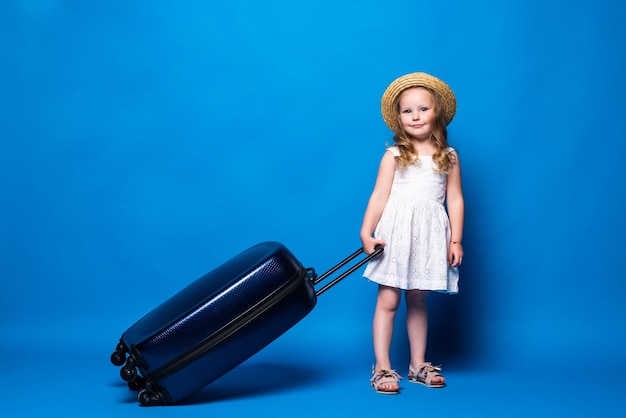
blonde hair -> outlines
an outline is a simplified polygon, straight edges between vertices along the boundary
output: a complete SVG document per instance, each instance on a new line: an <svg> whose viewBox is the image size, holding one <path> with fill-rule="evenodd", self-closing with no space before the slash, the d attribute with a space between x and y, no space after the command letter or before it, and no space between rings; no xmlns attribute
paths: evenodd
<svg viewBox="0 0 626 418"><path fill-rule="evenodd" d="M443 108L440 98L430 89L422 86L415 88L422 88L429 92L433 100L436 117L433 119L431 138L436 148L436 150L432 157L436 165L436 172L448 173L455 162L455 157L449 150L449 146L447 140L447 129L442 110ZM414 164L419 163L419 157L413 145L413 139L404 130L400 122L398 122L394 131L394 142L399 151L400 155L395 157L397 165L401 168ZM394 112L396 120L400 120L399 102L402 92L396 96L394 103Z"/></svg>

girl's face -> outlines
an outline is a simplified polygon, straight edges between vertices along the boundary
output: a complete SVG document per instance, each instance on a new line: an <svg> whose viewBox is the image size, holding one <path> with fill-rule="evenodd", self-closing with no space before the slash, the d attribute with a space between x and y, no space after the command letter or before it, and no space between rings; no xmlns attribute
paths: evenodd
<svg viewBox="0 0 626 418"><path fill-rule="evenodd" d="M423 88L410 88L402 93L399 100L399 106L400 124L406 133L412 137L418 139L431 139L432 125L437 116L433 99L430 92Z"/></svg>

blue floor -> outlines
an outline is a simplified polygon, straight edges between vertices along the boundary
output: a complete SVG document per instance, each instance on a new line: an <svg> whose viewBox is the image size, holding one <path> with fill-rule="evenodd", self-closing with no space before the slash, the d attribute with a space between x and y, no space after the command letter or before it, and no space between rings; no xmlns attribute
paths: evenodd
<svg viewBox="0 0 626 418"><path fill-rule="evenodd" d="M258 417L381 418L446 417L515 418L626 417L626 335L624 331L626 282L622 261L626 252L626 175L624 129L626 6L624 1L423 2L409 1L146 1L1 0L0 5L0 132L0 417ZM323 271L359 245L361 223L384 147L393 138L380 117L380 97L392 79L413 71L429 71L451 84L458 98L458 113L447 132L462 161L465 203L464 255L459 296L433 298L428 360L443 365L447 388L429 389L406 382L406 340L393 345L393 364L404 377L400 396L377 395L369 385L371 363L371 316L377 291L360 276L326 294L313 314L241 366L175 407L142 408L108 359L122 332L151 307L245 247L266 240L282 241L307 265Z"/></svg>
<svg viewBox="0 0 626 418"><path fill-rule="evenodd" d="M142 407L138 405L135 392L129 390L108 358L116 342L116 324L103 323L90 328L83 323L66 323L55 329L41 329L37 338L35 323L29 330L22 327L22 336L14 330L4 330L17 338L0 347L5 362L0 373L0 417L39 416L58 417L65 416L113 417L138 416L162 417L253 416L345 417L419 416L465 417L626 417L625 384L623 378L626 369L621 365L582 359L577 365L538 363L533 367L506 368L502 366L452 365L444 369L449 385L443 389L431 389L402 380L400 396L378 395L369 387L370 347L358 348L354 341L337 342L336 335L307 337L307 326L297 326L242 365L177 406L165 407ZM399 372L406 374L404 367L397 366ZM84 330L79 336L75 329Z"/></svg>

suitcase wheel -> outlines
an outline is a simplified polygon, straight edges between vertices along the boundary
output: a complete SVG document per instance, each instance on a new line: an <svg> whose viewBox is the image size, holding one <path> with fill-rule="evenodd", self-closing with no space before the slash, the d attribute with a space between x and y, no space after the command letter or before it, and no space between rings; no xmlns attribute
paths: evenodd
<svg viewBox="0 0 626 418"><path fill-rule="evenodd" d="M129 389L134 391L138 391L145 388L146 382L145 378L139 375L136 376L136 377L129 381L128 380L128 385Z"/></svg>
<svg viewBox="0 0 626 418"><path fill-rule="evenodd" d="M125 366L120 369L120 375L123 380L129 382L136 378L137 374L137 371L133 364L126 364Z"/></svg>
<svg viewBox="0 0 626 418"><path fill-rule="evenodd" d="M122 366L126 361L126 355L129 351L125 344L120 340L114 352L111 354L110 359L111 363L116 366Z"/></svg>
<svg viewBox="0 0 626 418"><path fill-rule="evenodd" d="M110 359L112 364L116 366L122 366L126 361L126 354L122 352L115 350L111 355Z"/></svg>
<svg viewBox="0 0 626 418"><path fill-rule="evenodd" d="M158 406L165 405L166 403L163 398L159 390L152 390L149 384L148 387L140 392L138 396L138 400L141 406Z"/></svg>

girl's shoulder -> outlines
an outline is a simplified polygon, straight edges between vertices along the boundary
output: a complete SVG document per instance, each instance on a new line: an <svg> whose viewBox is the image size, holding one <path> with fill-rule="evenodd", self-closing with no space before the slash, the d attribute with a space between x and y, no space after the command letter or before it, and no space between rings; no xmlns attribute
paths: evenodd
<svg viewBox="0 0 626 418"><path fill-rule="evenodd" d="M399 148L395 145L390 145L392 146L387 146L387 150L391 152L395 157L400 156L400 152ZM447 147L446 151L450 154L456 152L456 149L452 147Z"/></svg>
<svg viewBox="0 0 626 418"><path fill-rule="evenodd" d="M389 151L396 157L400 156L400 152L398 147L394 145L390 146L388 146L387 149Z"/></svg>

